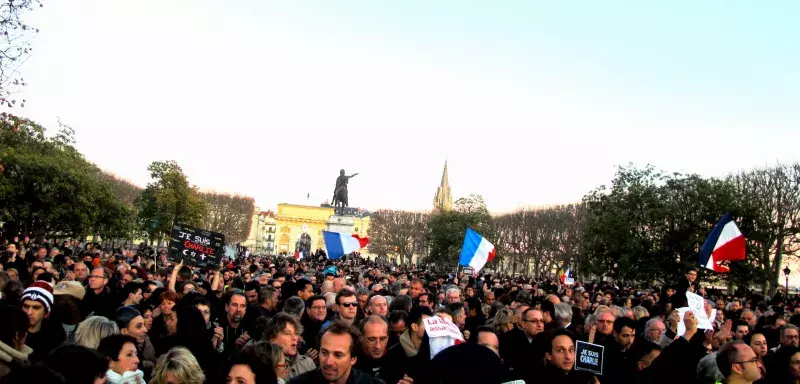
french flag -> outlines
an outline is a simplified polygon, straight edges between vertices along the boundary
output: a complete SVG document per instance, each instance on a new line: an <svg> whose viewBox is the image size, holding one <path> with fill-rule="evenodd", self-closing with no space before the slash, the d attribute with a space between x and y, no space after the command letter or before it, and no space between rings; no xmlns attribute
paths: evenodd
<svg viewBox="0 0 800 384"><path fill-rule="evenodd" d="M468 227L464 240L461 252L459 258L459 264L473 268L474 273L476 273L482 269L486 263L493 260L496 256L495 247L486 239L472 229Z"/></svg>
<svg viewBox="0 0 800 384"><path fill-rule="evenodd" d="M730 213L726 213L716 225L704 243L700 251L699 258L701 266L719 273L725 273L729 272L729 268L725 265L720 264L724 261L736 261L745 260L746 256L746 244L745 239L741 232L736 225Z"/></svg>
<svg viewBox="0 0 800 384"><path fill-rule="evenodd" d="M299 251L296 251L294 257L297 260L303 259L304 257L304 256L303 252Z"/></svg>
<svg viewBox="0 0 800 384"><path fill-rule="evenodd" d="M570 269L572 268L568 268L566 272L560 276L560 281L561 279L562 284L568 285L572 285L575 283L574 276L574 272Z"/></svg>
<svg viewBox="0 0 800 384"><path fill-rule="evenodd" d="M335 232L323 231L323 238L325 243L328 259L338 259L345 255L355 252L368 245L369 241L367 237L363 238L355 234L350 234Z"/></svg>

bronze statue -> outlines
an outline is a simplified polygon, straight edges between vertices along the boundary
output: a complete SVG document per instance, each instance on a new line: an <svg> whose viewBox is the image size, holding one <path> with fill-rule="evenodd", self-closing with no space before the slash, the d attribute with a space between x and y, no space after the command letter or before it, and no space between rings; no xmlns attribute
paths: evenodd
<svg viewBox="0 0 800 384"><path fill-rule="evenodd" d="M342 169L336 181L336 186L334 191L334 195L332 200L332 204L336 213L337 204L340 208L340 214L344 213L345 208L349 206L347 185L350 178L355 177L358 173L352 174L354 175L347 176L344 169Z"/></svg>

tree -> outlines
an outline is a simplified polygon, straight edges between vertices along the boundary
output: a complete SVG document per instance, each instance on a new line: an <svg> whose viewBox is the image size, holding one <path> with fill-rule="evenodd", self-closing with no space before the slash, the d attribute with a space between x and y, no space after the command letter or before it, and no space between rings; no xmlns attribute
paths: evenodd
<svg viewBox="0 0 800 384"><path fill-rule="evenodd" d="M447 268L455 267L458 262L458 258L467 228L471 227L492 242L496 236L492 218L482 196L473 194L465 198L459 199L455 202L453 212L436 212L430 215L428 241L430 249L430 255L426 258L425 263L435 265L436 267Z"/></svg>
<svg viewBox="0 0 800 384"><path fill-rule="evenodd" d="M26 85L25 80L18 73L19 67L24 63L31 52L31 37L39 32L38 28L34 28L22 21L22 15L36 7L42 7L40 0L5 0L0 3L0 105L11 108L17 105L17 101L11 97L15 90ZM25 99L18 104L24 108Z"/></svg>
<svg viewBox="0 0 800 384"><path fill-rule="evenodd" d="M394 253L399 254L404 263L411 264L414 253L420 256L425 254L429 217L428 213L387 210L379 210L371 215L371 221L368 235L370 239L369 250L374 253L383 256Z"/></svg>
<svg viewBox="0 0 800 384"><path fill-rule="evenodd" d="M107 172L103 172L99 175L103 181L109 184L113 194L124 203L132 206L136 200L142 193L143 189L140 187L122 178Z"/></svg>
<svg viewBox="0 0 800 384"><path fill-rule="evenodd" d="M33 234L40 240L46 235L80 236L112 228L118 217L109 213L122 211L120 201L114 197L108 184L101 180L99 169L83 157L74 147L73 129L62 124L57 134L52 137L46 136L44 128L32 121L5 114L0 114L0 221L6 222L6 232Z"/></svg>
<svg viewBox="0 0 800 384"><path fill-rule="evenodd" d="M242 196L222 193L215 193L202 193L201 196L208 208L205 215L202 220L201 227L204 229L224 234L227 242L234 243L243 241L248 238L252 223L255 206L254 198Z"/></svg>
<svg viewBox="0 0 800 384"><path fill-rule="evenodd" d="M199 227L208 209L207 204L203 201L197 188L190 185L181 168L173 161L156 161L147 166L152 179L135 203L138 213L140 229L146 233L151 240L160 240L164 236L169 234L174 223L179 223Z"/></svg>
<svg viewBox="0 0 800 384"><path fill-rule="evenodd" d="M741 227L744 235L748 240L749 250L753 255L763 274L765 292L773 294L780 283L781 267L784 256L795 254L798 250L798 235L800 235L800 162L789 165L778 165L774 167L743 172L728 178L734 189L737 202L744 216Z"/></svg>

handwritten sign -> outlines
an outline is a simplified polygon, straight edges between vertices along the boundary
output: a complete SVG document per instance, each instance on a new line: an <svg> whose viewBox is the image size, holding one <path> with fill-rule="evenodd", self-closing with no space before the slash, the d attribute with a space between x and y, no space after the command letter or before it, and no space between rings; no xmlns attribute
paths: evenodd
<svg viewBox="0 0 800 384"><path fill-rule="evenodd" d="M603 372L603 363L604 347L600 345L585 342L577 340L575 353L576 357L575 369L594 373L601 376Z"/></svg>
<svg viewBox="0 0 800 384"><path fill-rule="evenodd" d="M465 341L461 332L455 324L445 319L436 316L432 317L426 318L423 321L425 329L430 341L430 345L431 359L442 350L450 346L461 343Z"/></svg>
<svg viewBox="0 0 800 384"><path fill-rule="evenodd" d="M224 235L219 233L204 230L180 224L173 225L170 239L168 259L172 261L182 261L186 264L196 266L203 268L217 268L221 260L225 239Z"/></svg>

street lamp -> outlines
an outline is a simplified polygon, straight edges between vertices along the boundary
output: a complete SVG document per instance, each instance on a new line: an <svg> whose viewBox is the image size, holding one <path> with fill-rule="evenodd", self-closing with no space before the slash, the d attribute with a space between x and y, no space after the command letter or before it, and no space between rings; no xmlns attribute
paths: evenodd
<svg viewBox="0 0 800 384"><path fill-rule="evenodd" d="M785 276L786 293L787 297L789 293L788 288L788 278L791 271L788 267L788 266L783 269L783 272Z"/></svg>

